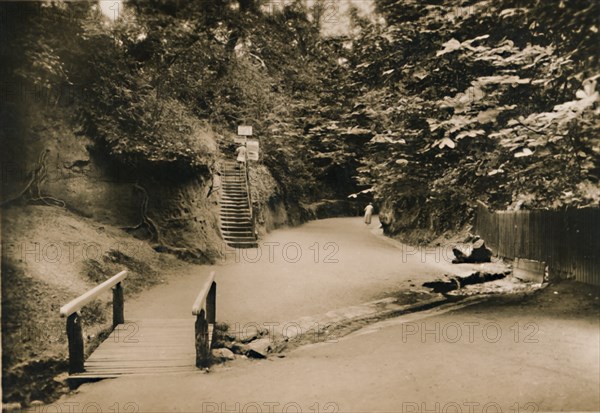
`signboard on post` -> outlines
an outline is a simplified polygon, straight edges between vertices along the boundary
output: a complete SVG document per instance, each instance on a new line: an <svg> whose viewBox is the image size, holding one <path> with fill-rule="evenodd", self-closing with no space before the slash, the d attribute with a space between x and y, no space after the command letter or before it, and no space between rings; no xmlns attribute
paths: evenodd
<svg viewBox="0 0 600 413"><path fill-rule="evenodd" d="M259 159L259 144L258 140L248 140L246 144L247 154L247 159L249 160L258 161Z"/></svg>
<svg viewBox="0 0 600 413"><path fill-rule="evenodd" d="M244 125L239 125L238 128L238 135L243 136L252 136L252 126Z"/></svg>

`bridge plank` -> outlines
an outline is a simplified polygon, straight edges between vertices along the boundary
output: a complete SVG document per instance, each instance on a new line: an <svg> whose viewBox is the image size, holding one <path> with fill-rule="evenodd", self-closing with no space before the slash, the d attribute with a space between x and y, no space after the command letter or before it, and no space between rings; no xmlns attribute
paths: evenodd
<svg viewBox="0 0 600 413"><path fill-rule="evenodd" d="M84 372L70 375L69 379L77 379L86 380L119 377L125 375L152 374L162 374L198 371L195 365L196 354L195 342L194 317L187 319L149 319L130 321L118 325L106 340L102 343L98 347L86 361Z"/></svg>

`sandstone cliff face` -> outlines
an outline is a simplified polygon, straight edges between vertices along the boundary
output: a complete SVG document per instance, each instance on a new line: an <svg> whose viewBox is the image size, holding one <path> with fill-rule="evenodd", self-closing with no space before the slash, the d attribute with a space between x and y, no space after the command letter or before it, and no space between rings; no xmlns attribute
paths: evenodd
<svg viewBox="0 0 600 413"><path fill-rule="evenodd" d="M457 233L462 233L468 226L473 214L472 210L463 210L459 215L455 212L461 210L459 206L448 200L429 200L425 198L416 197L404 197L400 199L387 198L382 200L377 199L379 218L385 234L399 239L404 242L412 244L427 244L442 236L450 236Z"/></svg>
<svg viewBox="0 0 600 413"><path fill-rule="evenodd" d="M250 167L250 184L252 196L253 210L256 215L256 223L259 234L263 234L277 228L290 223L290 219L278 184L264 165L257 164Z"/></svg>
<svg viewBox="0 0 600 413"><path fill-rule="evenodd" d="M10 205L21 204L27 202L55 208L62 208L98 223L123 229L139 239L146 240L155 248L200 262L211 262L220 256L220 236L218 228L218 193L210 190L213 184L213 174L210 166L193 173L178 172L175 168L163 165L147 166L135 168L114 162L102 153L88 136L76 134L65 119L45 108L37 112L31 109L27 117L28 123L17 140L9 141L3 160L2 192L4 201L15 199ZM211 134L210 129L203 134Z"/></svg>

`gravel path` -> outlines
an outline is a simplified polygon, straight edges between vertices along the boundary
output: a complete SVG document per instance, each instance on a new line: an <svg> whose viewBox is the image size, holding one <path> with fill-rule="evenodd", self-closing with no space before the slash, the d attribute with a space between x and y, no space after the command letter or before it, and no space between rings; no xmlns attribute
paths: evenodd
<svg viewBox="0 0 600 413"><path fill-rule="evenodd" d="M192 266L179 270L179 274L165 275L167 283L154 287L126 305L126 319L153 318L179 318L191 316L191 306L203 279L211 270L216 270L218 287L218 320L233 324L281 322L324 313L339 308L360 304L393 295L398 292L417 287L443 273L455 271L457 267L444 260L440 250L419 251L388 240L376 235L378 222L376 217L370 226L365 225L360 218L338 218L313 221L299 227L276 230L262 240L258 249L240 250L226 250L227 260L215 266Z"/></svg>

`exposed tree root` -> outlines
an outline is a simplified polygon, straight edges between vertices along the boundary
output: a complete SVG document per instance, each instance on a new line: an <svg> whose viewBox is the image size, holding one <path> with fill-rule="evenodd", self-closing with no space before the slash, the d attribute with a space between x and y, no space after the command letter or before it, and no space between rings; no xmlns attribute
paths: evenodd
<svg viewBox="0 0 600 413"><path fill-rule="evenodd" d="M171 245L164 240L161 235L159 226L148 216L148 208L149 196L147 190L137 182L134 187L143 193L143 199L140 207L141 209L141 222L137 225L133 227L123 227L124 230L136 230L142 228L146 228L151 235L150 241L153 245L152 246L157 252L165 252L173 254L181 258L205 259L204 255L200 251L196 253L185 247L176 247Z"/></svg>
<svg viewBox="0 0 600 413"><path fill-rule="evenodd" d="M122 229L127 230L136 230L142 228L146 228L150 232L151 236L151 241L156 241L154 242L160 243L160 235L158 227L152 219L147 215L149 196L145 188L138 184L140 183L135 183L134 187L142 193L143 197L142 202L140 208L141 222L135 226L131 227L122 227Z"/></svg>
<svg viewBox="0 0 600 413"><path fill-rule="evenodd" d="M47 178L46 158L50 150L45 148L40 154L38 158L38 162L34 170L29 175L31 176L29 181L22 191L16 196L3 202L0 206L5 206L24 198L29 203L42 203L51 206L57 206L63 208L66 206L66 202L51 196L43 195L40 188Z"/></svg>

